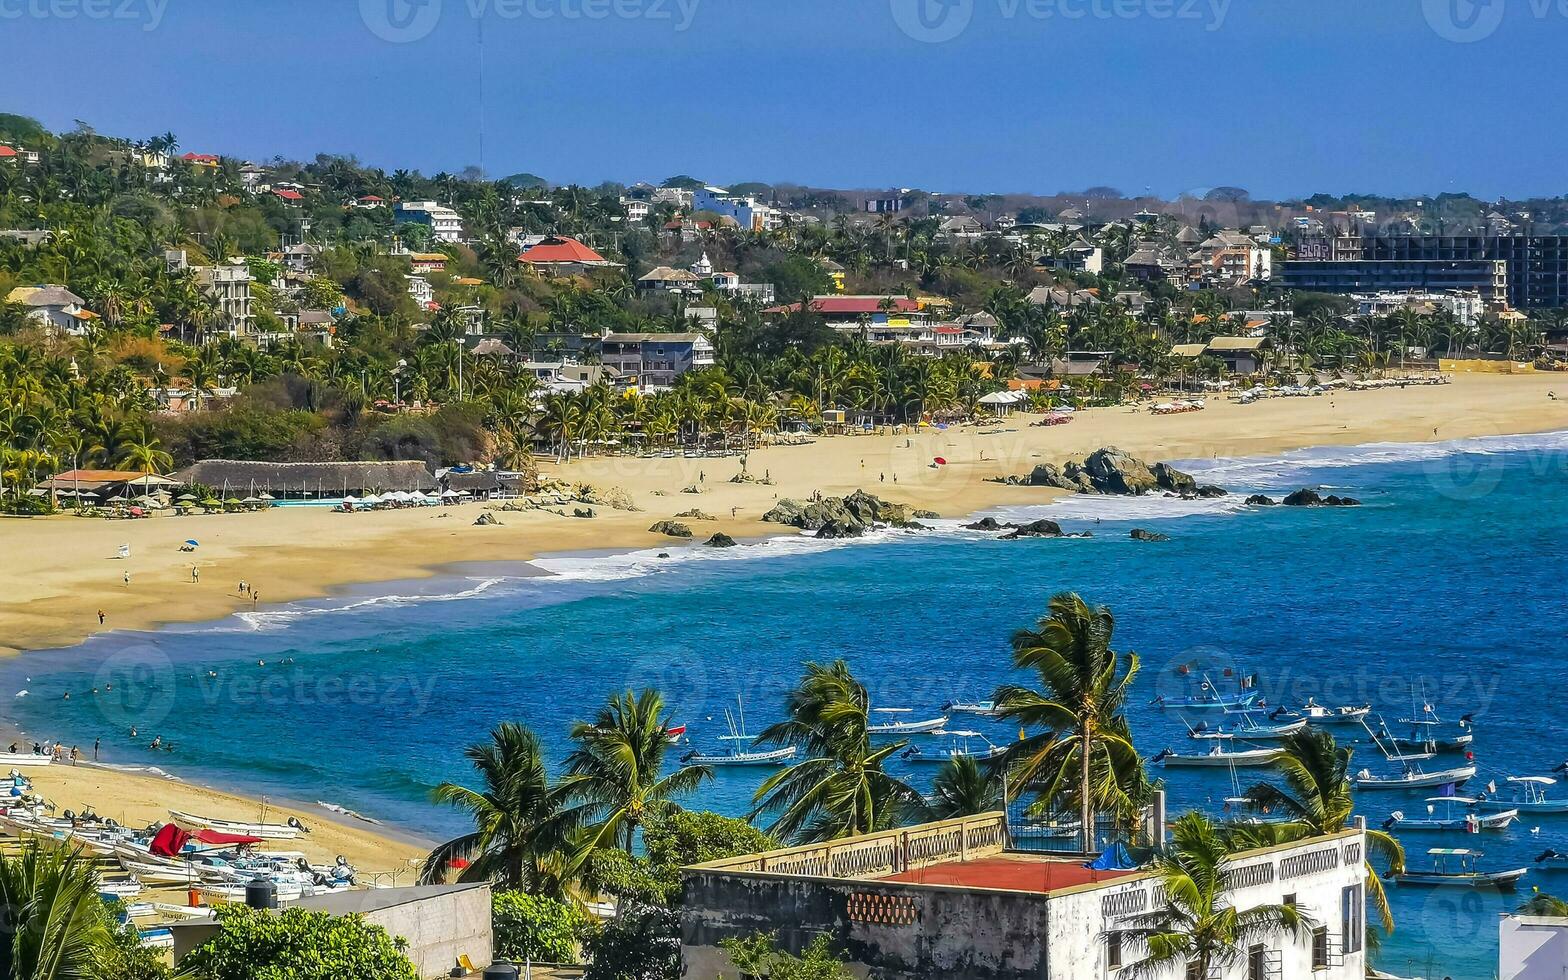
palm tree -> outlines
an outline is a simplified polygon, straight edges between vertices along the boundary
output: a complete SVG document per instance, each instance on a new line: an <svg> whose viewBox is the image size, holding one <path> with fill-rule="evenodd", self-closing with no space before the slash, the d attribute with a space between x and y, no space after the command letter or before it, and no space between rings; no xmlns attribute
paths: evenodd
<svg viewBox="0 0 1568 980"><path fill-rule="evenodd" d="M165 472L173 467L173 459L170 453L163 450L161 441L153 434L151 429L144 420L138 428L129 433L117 461L124 468L132 471L150 474Z"/></svg>
<svg viewBox="0 0 1568 980"><path fill-rule="evenodd" d="M1146 946L1147 956L1123 967L1120 975L1130 980L1142 980L1185 968L1188 976L1209 977L1215 968L1222 971L1244 959L1250 946L1285 933L1295 938L1308 921L1294 905L1266 905L1237 910L1229 900L1227 880L1229 849L1223 832L1202 813L1185 814L1174 823L1171 846L1155 860L1153 870L1162 880L1164 899L1160 907L1129 918L1117 934Z"/></svg>
<svg viewBox="0 0 1568 980"><path fill-rule="evenodd" d="M808 662L804 678L786 700L788 719L768 728L759 737L760 742L796 746L805 758L767 778L756 792L751 820L763 813L778 814L768 832L807 841L828 840L873 832L892 826L901 812L919 804L919 793L882 769L885 761L908 743L900 740L884 746L872 746L869 734L869 697L863 685L856 680L843 660L827 665Z"/></svg>
<svg viewBox="0 0 1568 980"><path fill-rule="evenodd" d="M940 820L969 816L999 809L1003 806L1001 783L995 770L981 766L973 757L960 756L947 760L933 779L933 793L926 810L930 818Z"/></svg>
<svg viewBox="0 0 1568 980"><path fill-rule="evenodd" d="M98 876L91 861L76 850L34 848L16 857L0 856L0 902L8 912L0 921L0 976L33 980L71 980L94 975L102 950L112 941L98 890Z"/></svg>
<svg viewBox="0 0 1568 980"><path fill-rule="evenodd" d="M647 688L639 694L628 690L612 697L594 721L574 724L570 737L579 745L566 759L567 776L563 784L572 799L582 804L584 815L594 823L585 840L585 851L611 846L632 852L638 829L653 809L694 791L713 776L711 768L704 766L683 767L665 776L665 758L672 744L669 737L670 718L659 692Z"/></svg>
<svg viewBox="0 0 1568 980"><path fill-rule="evenodd" d="M1048 807L1064 797L1075 800L1079 808L1084 852L1094 850L1096 811L1109 811L1131 824L1148 790L1144 765L1132 743L1129 726L1122 709L1140 664L1136 653L1118 654L1111 647L1115 619L1108 607L1091 607L1075 592L1054 595L1036 629L1020 629L1012 639L1014 666L1039 673L1042 691L1011 685L1000 687L994 698L999 716L1042 731L1011 745L1007 757L1017 792L1033 789Z"/></svg>
<svg viewBox="0 0 1568 980"><path fill-rule="evenodd" d="M1269 783L1258 783L1244 794L1250 806L1283 816L1284 820L1262 825L1241 825L1234 832L1255 844L1330 835L1346 830L1354 808L1349 777L1352 748L1338 746L1332 733L1311 727L1284 738L1274 764L1284 779L1286 790ZM1382 830L1367 829L1366 879L1368 894L1379 913L1385 931L1393 931L1394 923L1382 882L1371 861L1374 854L1387 863L1392 873L1404 871L1405 853L1398 840ZM1267 827L1276 841L1256 840L1259 826Z"/></svg>
<svg viewBox="0 0 1568 980"><path fill-rule="evenodd" d="M524 726L506 721L492 731L490 742L472 745L464 752L485 784L481 791L446 782L433 791L433 799L469 813L477 829L440 845L428 855L420 874L421 883L440 883L455 860L468 861L458 877L460 881L493 880L499 887L560 895L570 879L570 836L578 829L581 813L568 806L566 786L552 783L538 738Z"/></svg>
<svg viewBox="0 0 1568 980"><path fill-rule="evenodd" d="M1531 897L1520 905L1517 910L1518 914L1558 918L1568 918L1568 902L1535 889Z"/></svg>

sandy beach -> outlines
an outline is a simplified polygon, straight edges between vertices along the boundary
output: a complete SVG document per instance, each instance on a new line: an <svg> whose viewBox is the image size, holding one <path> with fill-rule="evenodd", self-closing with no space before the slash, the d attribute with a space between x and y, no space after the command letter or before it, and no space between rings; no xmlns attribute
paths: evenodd
<svg viewBox="0 0 1568 980"><path fill-rule="evenodd" d="M113 521L75 518L0 519L0 551L10 559L0 566L0 654L70 645L104 629L146 629L172 622L207 621L252 608L327 594L355 583L417 579L462 562L523 561L543 553L684 543L648 532L649 525L696 507L717 520L687 520L699 542L718 530L737 538L783 533L783 528L758 520L777 498L846 493L858 488L953 518L998 505L1045 502L1052 491L999 485L987 478L1028 472L1039 461L1059 462L1109 444L1152 460L1263 455L1309 446L1431 441L1568 429L1568 378L1547 374L1456 376L1453 385L1342 392L1322 397L1269 399L1245 406L1228 398L1210 398L1206 411L1154 417L1145 406L1081 411L1070 425L1031 427L1037 416L1017 415L997 425L821 438L808 445L768 447L749 454L747 472L772 483L728 482L742 470L740 458L676 459L595 458L540 466L544 475L626 491L640 511L599 508L591 521L539 511L498 513L498 526L473 526L482 504L340 515L325 508L277 508L261 513ZM258 804L190 785L129 774L53 768L39 771L38 788L65 807L90 802L101 812L145 823L172 806L254 819ZM362 829L325 823L317 812L299 814L308 824L323 825L319 840L369 871L399 868L417 848ZM194 555L177 550L187 537L201 541ZM256 598L239 594L239 581L252 583ZM132 549L129 560L115 557L125 543Z"/></svg>

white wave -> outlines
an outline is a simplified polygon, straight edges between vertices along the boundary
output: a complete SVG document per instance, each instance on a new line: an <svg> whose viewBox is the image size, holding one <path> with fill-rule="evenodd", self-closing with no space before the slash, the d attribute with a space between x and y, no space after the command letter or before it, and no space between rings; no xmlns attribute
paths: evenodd
<svg viewBox="0 0 1568 980"><path fill-rule="evenodd" d="M382 606L394 607L469 599L483 594L504 583L527 580L516 576L497 576L488 578L462 580L474 583L470 587L450 592L428 592L390 593L319 605L292 605L277 609L241 612L232 617L239 622L234 626L219 624L212 627L213 631L239 631L254 632L281 629L301 619L333 613L359 611Z"/></svg>
<svg viewBox="0 0 1568 980"><path fill-rule="evenodd" d="M1265 456L1183 460L1174 461L1173 465L1190 473L1202 482L1258 489L1280 488L1289 485L1299 486L1319 470L1382 464L1424 462L1462 455L1495 455L1525 452L1568 452L1568 430L1541 434L1485 436L1430 443L1407 443L1385 442L1348 446L1314 447Z"/></svg>
<svg viewBox="0 0 1568 980"><path fill-rule="evenodd" d="M1070 522L1136 522L1177 519L1198 516L1212 516L1245 511L1245 494L1233 494L1219 498L1185 499L1157 494L1126 496L1078 494L1063 497L1046 504L1010 506L986 510L984 514L1004 521L1021 522L1042 518Z"/></svg>

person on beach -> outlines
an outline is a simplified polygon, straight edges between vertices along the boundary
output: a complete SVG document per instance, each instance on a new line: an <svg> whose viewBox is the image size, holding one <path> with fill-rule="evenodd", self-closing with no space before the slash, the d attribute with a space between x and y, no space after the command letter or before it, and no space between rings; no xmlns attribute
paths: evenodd
<svg viewBox="0 0 1568 980"><path fill-rule="evenodd" d="M123 573L123 581L124 585L128 587L130 583L131 579L130 573L128 570Z"/></svg>
<svg viewBox="0 0 1568 980"><path fill-rule="evenodd" d="M191 579L193 584L199 583L199 568L193 565L191 571Z"/></svg>
<svg viewBox="0 0 1568 980"><path fill-rule="evenodd" d="M162 746L162 742L161 735L155 737L150 746L151 749L156 750Z"/></svg>
<svg viewBox="0 0 1568 980"><path fill-rule="evenodd" d="M94 761L98 761L101 738L95 738L93 749L93 757Z"/></svg>
<svg viewBox="0 0 1568 980"><path fill-rule="evenodd" d="M80 751L79 746L73 745L70 751L70 760L73 766L77 764L80 759Z"/></svg>
<svg viewBox="0 0 1568 980"><path fill-rule="evenodd" d="M99 609L97 612L98 620L101 626L105 623L106 616L103 610Z"/></svg>

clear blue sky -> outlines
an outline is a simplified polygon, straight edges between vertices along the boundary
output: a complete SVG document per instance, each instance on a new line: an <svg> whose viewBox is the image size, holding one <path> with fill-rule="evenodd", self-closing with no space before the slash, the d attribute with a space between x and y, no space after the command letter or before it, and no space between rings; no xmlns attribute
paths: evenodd
<svg viewBox="0 0 1568 980"><path fill-rule="evenodd" d="M1259 197L1350 191L1430 194L1450 190L1517 197L1564 194L1568 133L1551 108L1562 86L1568 15L1555 0L412 0L250 0L0 0L0 110L30 114L59 130L79 117L107 134L146 136L172 129L185 149L259 159L342 151L378 166L438 172L480 163L481 27L483 35L484 168L493 177L526 170L559 182L654 179L685 171L717 182L790 181L841 187L916 186L934 190L1050 193L1101 184L1168 195L1223 184L1243 185Z"/></svg>

